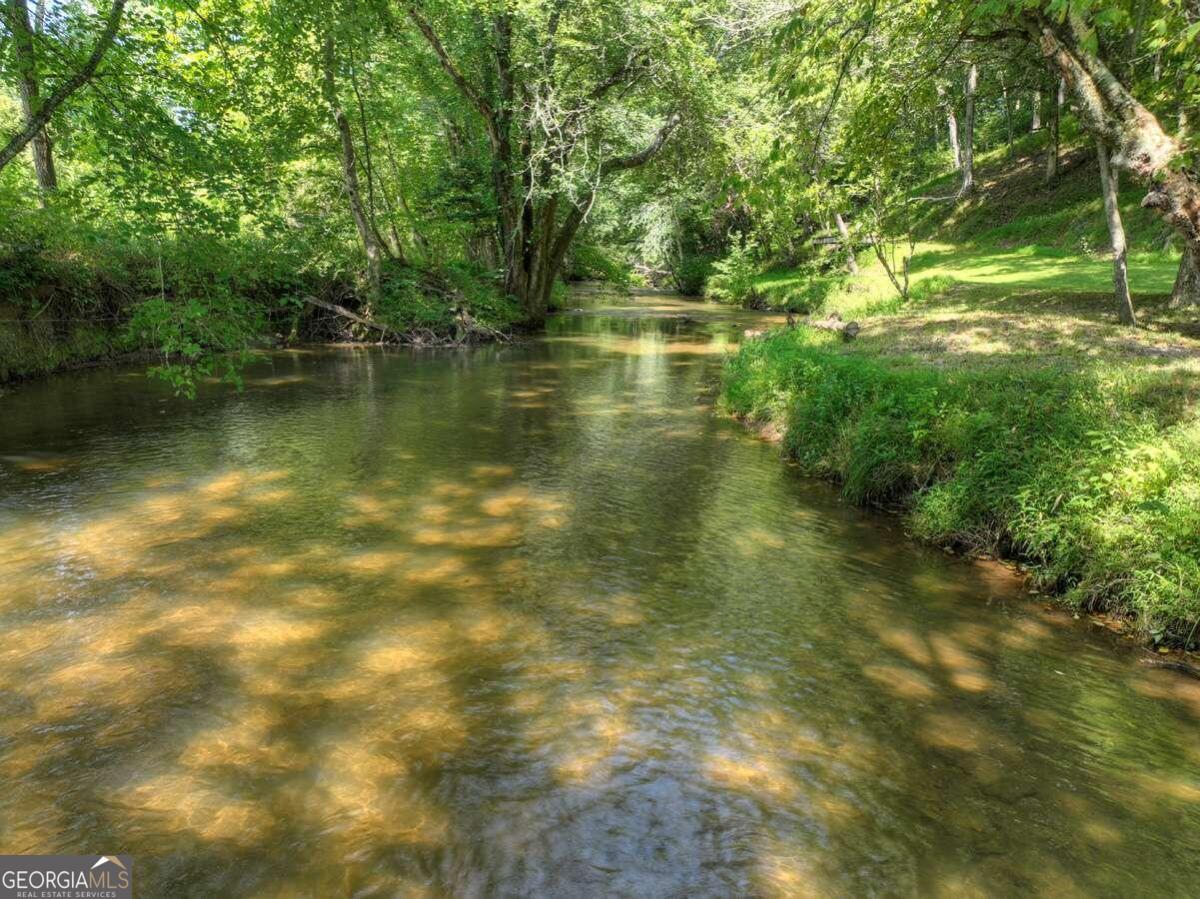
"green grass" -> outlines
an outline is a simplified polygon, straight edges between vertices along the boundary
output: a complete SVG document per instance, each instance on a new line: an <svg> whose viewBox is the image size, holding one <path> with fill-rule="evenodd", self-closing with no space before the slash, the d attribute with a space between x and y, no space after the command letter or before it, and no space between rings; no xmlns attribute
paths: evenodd
<svg viewBox="0 0 1200 899"><path fill-rule="evenodd" d="M1084 256L1034 244L1011 249L990 246L958 246L946 243L925 242L917 245L911 269L914 296L910 300L915 306L934 293L925 282L932 282L941 290L951 282L977 288L996 297L1021 296L1061 297L1084 294L1107 295L1112 290L1112 263L1104 256ZM897 296L881 265L863 254L861 275L853 278L840 275L815 277L802 269L778 270L760 274L755 281L756 290L768 297L772 306L785 307L796 297L807 297L819 292L824 300L815 308L840 313L843 317L877 313L884 306L898 311ZM1178 255L1142 252L1131 257L1129 265L1131 287L1135 298L1160 297L1171 292L1178 266Z"/></svg>
<svg viewBox="0 0 1200 899"><path fill-rule="evenodd" d="M728 412L782 432L785 452L808 473L838 481L849 500L902 510L914 536L933 543L1023 559L1037 583L1075 607L1129 614L1155 641L1185 642L1200 616L1200 343L1172 332L1197 327L1164 307L1180 258L1164 239L1164 227L1137 206L1141 193L1133 188L1121 194L1132 247L1130 279L1143 326L1135 332L1117 325L1111 297L1112 271L1094 166L1077 157L1069 174L1047 190L1029 159L1006 165L996 152L982 170L983 191L965 203L932 205L918 224L911 297L902 302L869 251L860 253L860 276L816 276L803 269L762 273L755 286L778 306L821 291L824 309L861 321L864 331L852 344L811 329L781 330L745 344L726 364L721 401ZM952 189L954 177L949 175L918 190L932 196Z"/></svg>
<svg viewBox="0 0 1200 899"><path fill-rule="evenodd" d="M722 403L733 414L782 426L785 450L808 473L840 481L847 498L860 503L903 508L914 536L931 542L1024 559L1042 587L1059 591L1070 605L1133 614L1144 631L1160 639L1181 640L1200 615L1200 349L1189 347L1190 355L1133 357L1118 363L1107 353L1077 356L1061 352L1016 352L983 364L967 355L952 364L935 364L918 354L889 355L882 334L861 347L849 348L830 334L802 329L778 331L745 345L726 365Z"/></svg>
<svg viewBox="0 0 1200 899"><path fill-rule="evenodd" d="M965 201L915 203L913 229L918 241L912 264L913 284L929 279L952 279L961 284L988 290L995 296L1016 294L1041 299L1054 295L1105 294L1111 290L1112 269L1096 164L1086 147L1064 153L1064 174L1047 186L1043 179L1044 156L1031 154L1040 149L1041 135L1032 135L1017 143L1018 157L1010 162L1003 147L981 155L978 167L979 189ZM753 285L772 307L835 310L845 316L877 312L880 304L890 305L894 292L869 246L857 250L863 275L852 279L840 272L817 274L814 265L766 271L758 275ZM1121 207L1130 246L1130 282L1135 297L1158 297L1171 291L1181 252L1168 229L1154 213L1139 206L1145 190L1127 180L1122 182ZM914 196L943 197L955 193L958 175L949 173L913 189Z"/></svg>

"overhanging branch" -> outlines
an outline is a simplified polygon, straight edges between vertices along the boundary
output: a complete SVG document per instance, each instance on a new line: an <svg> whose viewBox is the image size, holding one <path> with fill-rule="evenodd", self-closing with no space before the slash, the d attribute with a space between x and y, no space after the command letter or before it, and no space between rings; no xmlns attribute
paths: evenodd
<svg viewBox="0 0 1200 899"><path fill-rule="evenodd" d="M467 80L449 54L429 22L413 3L407 6L408 17L425 38L437 57L442 68L449 76L463 95L477 110L485 120L489 129L495 131L495 111L491 105Z"/></svg>
<svg viewBox="0 0 1200 899"><path fill-rule="evenodd" d="M676 112L671 114L657 132L649 144L640 151L621 157L610 158L601 165L600 172L602 176L617 171L635 168L644 164L656 155L662 148L670 135L681 122L683 118Z"/></svg>
<svg viewBox="0 0 1200 899"><path fill-rule="evenodd" d="M127 0L114 0L104 27L84 65L56 89L53 94L42 103L37 113L29 118L24 127L12 137L0 152L0 171L49 123L56 109L76 91L90 80L103 57L114 41Z"/></svg>

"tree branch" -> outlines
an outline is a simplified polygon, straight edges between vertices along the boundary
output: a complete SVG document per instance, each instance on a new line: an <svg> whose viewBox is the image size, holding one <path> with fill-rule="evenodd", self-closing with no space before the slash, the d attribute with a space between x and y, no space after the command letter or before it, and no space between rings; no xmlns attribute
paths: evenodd
<svg viewBox="0 0 1200 899"><path fill-rule="evenodd" d="M621 157L610 158L603 162L600 171L601 176L617 171L635 168L644 164L661 150L669 136L680 123L682 119L679 113L674 112L667 119L647 146L638 152Z"/></svg>
<svg viewBox="0 0 1200 899"><path fill-rule="evenodd" d="M414 4L408 4L407 13L409 18L425 38L437 57L442 67L468 101L474 106L484 119L490 129L494 130L495 122L495 111L487 100L471 85L451 58L431 25Z"/></svg>
<svg viewBox="0 0 1200 899"><path fill-rule="evenodd" d="M0 152L0 171L4 168L48 123L59 106L76 91L91 79L103 57L114 41L127 0L114 0L104 29L97 40L88 58L80 69L57 88L52 95L43 102L36 114L31 117L20 131L12 137Z"/></svg>

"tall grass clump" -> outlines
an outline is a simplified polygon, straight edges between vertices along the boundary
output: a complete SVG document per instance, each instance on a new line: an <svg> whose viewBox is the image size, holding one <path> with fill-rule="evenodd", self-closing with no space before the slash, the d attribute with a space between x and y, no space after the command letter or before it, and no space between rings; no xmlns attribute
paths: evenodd
<svg viewBox="0 0 1200 899"><path fill-rule="evenodd" d="M936 367L848 351L830 335L801 329L780 331L747 344L727 362L723 380L723 404L734 415L783 425L785 452L807 472L839 481L846 496L857 503L902 509L914 536L933 543L1022 559L1041 588L1056 591L1071 606L1130 614L1155 642L1185 642L1200 616L1200 419L1195 406L1197 386L1166 369L1006 363L977 368Z"/></svg>

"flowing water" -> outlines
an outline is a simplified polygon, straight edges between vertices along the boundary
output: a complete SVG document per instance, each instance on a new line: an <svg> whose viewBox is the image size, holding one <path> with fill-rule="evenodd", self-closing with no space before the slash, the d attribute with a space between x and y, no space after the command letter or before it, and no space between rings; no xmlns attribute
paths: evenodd
<svg viewBox="0 0 1200 899"><path fill-rule="evenodd" d="M1200 867L1200 683L1143 666L1106 631L1029 601L1005 570L968 564L909 543L895 523L845 506L831 488L799 478L765 445L711 411L720 359L746 322L712 307L648 298L555 319L545 339L463 352L336 348L274 353L250 370L243 393L214 384L189 403L131 368L63 375L0 398L0 852L130 853L140 896L709 896L1195 895Z"/></svg>

